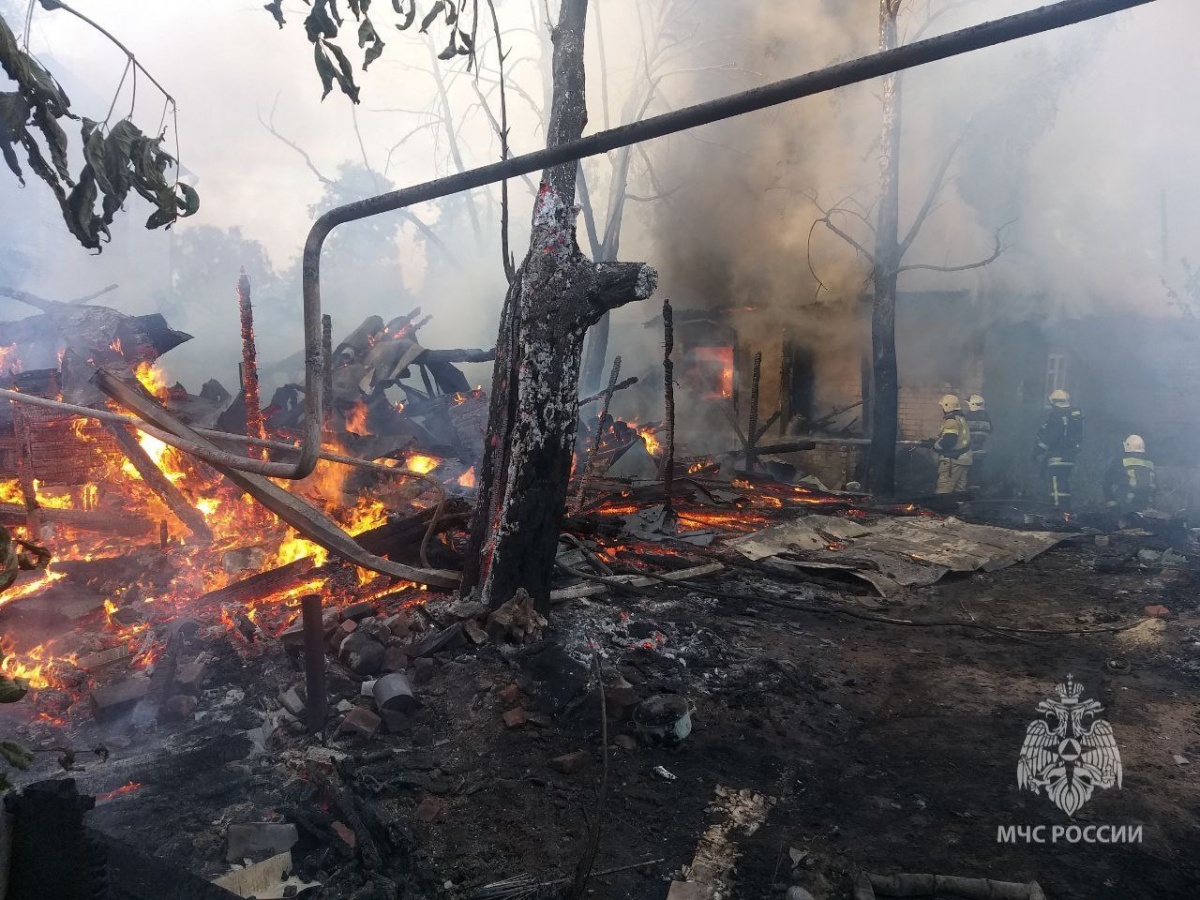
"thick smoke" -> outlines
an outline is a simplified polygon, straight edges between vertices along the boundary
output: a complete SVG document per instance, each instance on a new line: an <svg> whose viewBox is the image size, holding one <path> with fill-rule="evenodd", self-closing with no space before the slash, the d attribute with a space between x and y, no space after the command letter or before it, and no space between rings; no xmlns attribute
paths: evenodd
<svg viewBox="0 0 1200 900"><path fill-rule="evenodd" d="M952 266L989 256L999 228L1005 251L993 265L957 274L914 272L902 276L901 292L957 290L1004 299L985 313L1000 317L1065 316L1126 310L1164 311L1161 275L1179 271L1168 247L1168 273L1162 272L1161 196L1169 197L1172 246L1177 254L1197 227L1182 201L1196 192L1179 147L1193 144L1196 128L1164 101L1170 84L1183 84L1194 66L1171 36L1200 25L1200 9L1170 1L916 70L903 75L903 145L901 157L901 234L924 202L932 176L956 142L961 141L935 205L905 262ZM871 249L881 111L877 84L868 84L732 121L659 143L653 151L677 179L678 192L658 208L652 254L661 267L664 292L701 307L773 307L769 329L785 323L823 343L858 339L846 324L864 287L870 262L818 222L829 209L831 222ZM878 4L834 2L775 5L746 2L704 6L694 66L705 69L728 59L763 83L871 52L877 47ZM1030 8L1036 3L907 3L900 30L907 41ZM703 71L691 80L694 97L715 96L728 81L725 71Z"/></svg>

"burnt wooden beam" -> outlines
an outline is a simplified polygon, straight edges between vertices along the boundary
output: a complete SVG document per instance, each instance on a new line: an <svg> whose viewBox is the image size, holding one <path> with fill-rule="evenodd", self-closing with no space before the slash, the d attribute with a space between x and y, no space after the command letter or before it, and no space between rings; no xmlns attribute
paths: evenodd
<svg viewBox="0 0 1200 900"><path fill-rule="evenodd" d="M624 390L637 384L639 380L637 375L623 380L612 387L611 393L615 393ZM607 396L611 396L607 389L596 394L584 398L579 401L579 406L589 405Z"/></svg>
<svg viewBox="0 0 1200 900"><path fill-rule="evenodd" d="M311 578L317 577L319 572L310 558L302 558L282 566L255 574L231 583L225 587L200 596L197 602L199 606L243 605L281 591L293 589Z"/></svg>
<svg viewBox="0 0 1200 900"><path fill-rule="evenodd" d="M39 511L42 522L46 524L57 524L71 529L97 532L126 537L136 537L149 533L154 525L151 520L122 516L115 516L104 512L42 507ZM9 526L23 526L26 522L27 513L25 507L17 504L0 504L0 523Z"/></svg>
<svg viewBox="0 0 1200 900"><path fill-rule="evenodd" d="M760 389L762 369L762 355L761 351L755 354L753 361L751 394L748 427L747 426L748 445L747 449L752 450L757 443L759 434L758 425L760 398Z"/></svg>
<svg viewBox="0 0 1200 900"><path fill-rule="evenodd" d="M665 299L663 305L664 347L664 407L666 423L665 451L662 469L665 495L664 508L669 517L673 517L673 496L675 461L675 412L673 362L672 355L674 342L673 327L673 312L669 299Z"/></svg>
<svg viewBox="0 0 1200 900"><path fill-rule="evenodd" d="M237 293L240 317L243 356L242 373L242 384L246 413L246 431L249 436L266 439L265 426L259 394L259 383L253 322L253 312L250 282L243 269L237 283Z"/></svg>
<svg viewBox="0 0 1200 900"><path fill-rule="evenodd" d="M36 493L36 486L33 473L34 466L31 430L28 420L18 403L11 402L11 412L14 431L17 442L16 465L19 484L22 492L25 510L25 520L21 523L26 526L31 540L40 543L42 516Z"/></svg>
<svg viewBox="0 0 1200 900"><path fill-rule="evenodd" d="M605 424L608 417L610 403L619 375L623 357L619 355L614 358L608 385L605 391L597 429L591 450L584 462L583 468L580 473L577 500L577 506L582 507L587 485L594 469L603 439Z"/></svg>
<svg viewBox="0 0 1200 900"><path fill-rule="evenodd" d="M213 536L202 513L192 506L149 456L132 433L125 427L104 423L104 427L114 438L149 489L154 492L185 526L197 542L207 544L212 542Z"/></svg>

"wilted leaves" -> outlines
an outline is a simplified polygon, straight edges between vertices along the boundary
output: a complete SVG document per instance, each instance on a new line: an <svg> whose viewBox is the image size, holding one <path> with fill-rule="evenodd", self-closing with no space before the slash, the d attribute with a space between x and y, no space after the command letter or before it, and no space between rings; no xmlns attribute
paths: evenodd
<svg viewBox="0 0 1200 900"><path fill-rule="evenodd" d="M314 62L323 87L322 99L328 95L336 83L353 102L359 102L359 89L354 80L352 68L343 50L332 42L343 23L335 0L310 0L311 11L304 21L306 35L314 47ZM462 54L473 62L474 44L472 33L462 30L462 14L468 0L391 0L391 6L397 18L393 25L402 32L413 26L419 13L418 5L425 9L419 31L424 34L440 20L450 29L449 42L438 58L446 61ZM364 70L382 55L385 46L375 22L368 14L373 0L346 0L350 13L358 24L357 37L359 48L364 50L362 66ZM280 0L265 5L281 28L284 23Z"/></svg>
<svg viewBox="0 0 1200 900"><path fill-rule="evenodd" d="M156 206L146 223L148 228L164 227L198 210L199 200L195 190L168 179L167 173L176 161L161 148L162 139L145 136L130 120L123 120L108 130L99 123L84 118L81 133L85 163L76 180L71 177L68 158L68 138L58 121L63 118L78 119L70 111L70 100L48 71L20 49L6 22L0 17L0 66L17 85L17 91L0 94L0 150L8 167L25 184L16 146L21 146L29 168L51 188L59 202L66 225L83 246L98 251L109 236L109 227L132 189ZM40 137L51 154L48 162L36 137Z"/></svg>

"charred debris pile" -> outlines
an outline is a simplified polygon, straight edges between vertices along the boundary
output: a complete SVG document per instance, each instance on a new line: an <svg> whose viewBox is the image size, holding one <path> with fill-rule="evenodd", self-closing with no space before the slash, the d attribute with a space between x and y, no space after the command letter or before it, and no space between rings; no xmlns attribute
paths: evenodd
<svg viewBox="0 0 1200 900"><path fill-rule="evenodd" d="M188 808L157 806L163 828L180 830L167 855L216 883L212 896L295 896L323 884L328 896L382 896L435 889L412 825L439 819L447 798L474 789L463 773L470 746L432 746L435 717L462 719L461 735L480 718L506 730L548 731L601 696L621 745L678 741L689 726L687 645L704 644L704 633L666 634L625 609L594 602L651 603L672 585L696 603L742 602L747 584L784 585L777 603L803 608L838 597L861 618L902 602L906 591L954 572L988 571L1030 559L1069 535L967 523L913 503L878 505L867 495L831 491L778 458L812 443L761 444L776 415L731 428L738 445L722 456L690 457L676 445L669 356L663 422L622 421L619 362L605 391L583 399L575 469L549 616L522 591L495 610L456 595L453 578L463 567L476 473L486 430L487 394L467 382L458 364L492 360L487 350L427 350L419 344L420 310L388 322L372 316L335 345L326 325L329 376L322 461L312 477L285 485L234 478L131 424L146 421L200 435L225 452L288 460L303 418L303 386L289 383L260 401L249 287L242 285L243 362L236 392L211 379L197 394L166 382L158 358L189 339L157 315L132 317L90 302L66 304L30 298L42 314L2 326L5 402L0 409L0 521L19 538L51 550L49 568L23 574L0 598L6 646L0 671L31 688L24 701L3 708L12 733L33 750L38 774L71 774L100 807L91 817L118 828L121 805L140 795L188 796ZM83 801L62 783L33 790L15 807L20 827L37 829L60 813L80 828ZM637 686L605 664L614 651L671 661L665 681ZM240 819L210 823L204 815L246 795ZM470 665L497 656L517 674L499 679ZM134 867L135 851L98 840L101 852ZM592 758L578 753L553 760L555 769L572 773ZM320 609L320 629L303 628L303 606Z"/></svg>

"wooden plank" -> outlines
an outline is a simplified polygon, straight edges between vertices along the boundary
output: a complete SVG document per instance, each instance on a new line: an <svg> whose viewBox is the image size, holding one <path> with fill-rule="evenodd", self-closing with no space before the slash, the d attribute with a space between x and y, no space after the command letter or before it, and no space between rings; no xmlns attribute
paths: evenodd
<svg viewBox="0 0 1200 900"><path fill-rule="evenodd" d="M143 535L151 529L154 523L148 520L122 516L115 516L110 513L69 509L42 507L39 512L44 523L61 525L73 529L100 532L118 536L135 537ZM26 514L24 507L16 504L0 504L0 524L12 526L21 526L25 524Z"/></svg>
<svg viewBox="0 0 1200 900"><path fill-rule="evenodd" d="M32 540L40 543L42 538L41 529L41 520L34 481L32 450L29 443L29 428L23 411L16 402L10 401L15 432L18 443L18 450L16 460L17 475L23 497L26 514L24 523Z"/></svg>
<svg viewBox="0 0 1200 900"><path fill-rule="evenodd" d="M212 542L213 536L202 513L193 507L148 455L131 432L123 426L109 425L108 429L126 456L141 476L143 481L168 507L200 543L208 544Z"/></svg>

